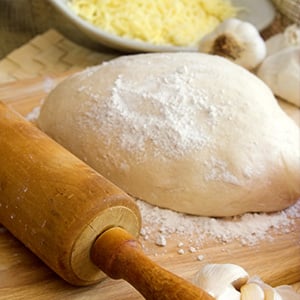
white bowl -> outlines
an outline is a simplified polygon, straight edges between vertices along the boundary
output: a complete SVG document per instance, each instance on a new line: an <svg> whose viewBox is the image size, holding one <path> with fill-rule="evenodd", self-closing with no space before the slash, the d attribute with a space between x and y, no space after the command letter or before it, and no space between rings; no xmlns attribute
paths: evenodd
<svg viewBox="0 0 300 300"><path fill-rule="evenodd" d="M67 4L68 0L47 0L50 2L71 22L78 27L79 30L84 33L93 40L107 46L117 50L133 52L131 51L154 52L164 52L187 51L196 51L196 46L184 47L165 45L156 45L146 42L141 41L118 36L107 32L96 27L90 23L84 20L73 12L71 8ZM270 0L232 0L231 2L236 6L244 8L238 15L237 18L252 23L260 31L272 23L275 16L275 9Z"/></svg>

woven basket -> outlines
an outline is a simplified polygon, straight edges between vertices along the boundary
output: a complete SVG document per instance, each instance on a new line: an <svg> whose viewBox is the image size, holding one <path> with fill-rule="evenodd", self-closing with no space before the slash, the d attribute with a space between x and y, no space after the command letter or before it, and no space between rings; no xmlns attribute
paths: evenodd
<svg viewBox="0 0 300 300"><path fill-rule="evenodd" d="M276 6L279 11L284 15L297 24L300 25L300 0L272 0Z"/></svg>

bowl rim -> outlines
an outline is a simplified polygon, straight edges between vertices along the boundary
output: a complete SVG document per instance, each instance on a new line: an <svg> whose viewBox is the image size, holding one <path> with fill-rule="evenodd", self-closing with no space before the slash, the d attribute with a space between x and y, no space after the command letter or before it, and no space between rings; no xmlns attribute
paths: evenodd
<svg viewBox="0 0 300 300"><path fill-rule="evenodd" d="M186 52L197 51L197 45L185 46L163 45L157 45L149 42L123 37L107 32L78 16L67 4L68 0L47 0L74 25L93 40L106 46L113 48L113 49L128 52ZM275 9L270 0L263 0L269 13L268 17L263 20L258 24L255 25L258 30L262 30L272 22L275 17ZM247 21L251 20L245 10L241 15L241 19ZM253 5L254 0L235 0L236 3L253 3L249 5ZM256 1L262 2L261 0Z"/></svg>
<svg viewBox="0 0 300 300"><path fill-rule="evenodd" d="M95 40L105 45L113 48L118 50L131 51L159 52L164 51L168 52L179 51L195 51L197 50L196 46L182 47L171 45L155 45L151 43L119 36L115 35L95 26L89 22L85 20L80 17L68 7L67 2L69 0L47 0L50 2L71 22L80 30L82 31L95 41Z"/></svg>

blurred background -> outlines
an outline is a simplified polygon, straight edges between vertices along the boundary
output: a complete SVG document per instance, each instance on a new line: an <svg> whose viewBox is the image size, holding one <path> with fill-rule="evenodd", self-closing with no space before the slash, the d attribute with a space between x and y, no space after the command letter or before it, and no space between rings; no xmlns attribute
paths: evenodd
<svg viewBox="0 0 300 300"><path fill-rule="evenodd" d="M57 11L47 0L0 0L0 59L15 49L26 43L36 35L44 32L50 28L53 28L57 30L66 37L78 44L95 50L103 51L105 48L89 39L74 26L64 18L62 14Z"/></svg>
<svg viewBox="0 0 300 300"><path fill-rule="evenodd" d="M47 0L0 0L0 59L4 57L13 50L21 46L37 35L42 33L51 28L55 29L64 36L77 44L94 50L105 51L106 48L91 40L81 32L72 24L65 19L62 14L55 9ZM300 6L300 0L271 0L278 10L278 15L271 27L262 32L263 37L268 37L277 31L278 32L290 22L300 22L299 10Z"/></svg>

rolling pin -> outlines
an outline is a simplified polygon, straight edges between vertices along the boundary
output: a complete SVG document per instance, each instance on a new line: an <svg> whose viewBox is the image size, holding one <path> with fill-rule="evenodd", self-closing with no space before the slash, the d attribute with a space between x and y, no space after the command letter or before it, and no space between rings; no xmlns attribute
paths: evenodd
<svg viewBox="0 0 300 300"><path fill-rule="evenodd" d="M98 283L107 276L116 279L124 279L139 291L146 299L153 300L198 300L213 300L211 296L199 288L152 262L143 252L137 239L141 225L141 217L137 206L132 198L53 140L24 118L0 102L0 222L18 239L60 276L72 285L83 286Z"/></svg>

